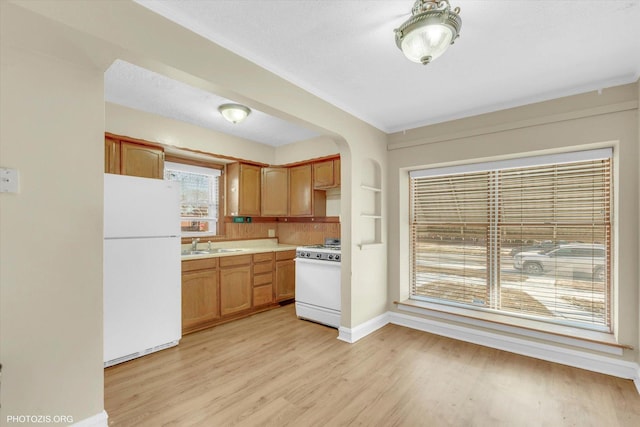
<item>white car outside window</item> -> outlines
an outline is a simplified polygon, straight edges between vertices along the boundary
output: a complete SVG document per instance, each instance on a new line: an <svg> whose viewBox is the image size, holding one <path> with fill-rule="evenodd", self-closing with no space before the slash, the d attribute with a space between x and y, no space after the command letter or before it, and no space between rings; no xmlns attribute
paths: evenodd
<svg viewBox="0 0 640 427"><path fill-rule="evenodd" d="M576 273L592 275L597 280L604 280L605 276L605 250L604 245L592 244L569 244L567 245L561 245L554 249L548 251L530 252L521 252L515 255L513 264L516 269L521 270L528 274L536 275L553 272L565 272L570 275Z"/></svg>

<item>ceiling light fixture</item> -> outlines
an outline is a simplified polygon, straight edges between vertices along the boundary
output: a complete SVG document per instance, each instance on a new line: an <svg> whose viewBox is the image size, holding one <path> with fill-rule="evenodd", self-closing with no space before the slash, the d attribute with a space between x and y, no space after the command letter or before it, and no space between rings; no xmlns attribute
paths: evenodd
<svg viewBox="0 0 640 427"><path fill-rule="evenodd" d="M409 60L425 65L434 60L444 53L451 44L458 38L461 27L460 8L458 7L452 10L448 0L417 0L412 9L412 16L398 28L394 30L397 45Z"/></svg>
<svg viewBox="0 0 640 427"><path fill-rule="evenodd" d="M236 124L241 122L246 119L249 114L251 113L251 109L245 106L238 104L224 104L217 107L222 116L231 123Z"/></svg>

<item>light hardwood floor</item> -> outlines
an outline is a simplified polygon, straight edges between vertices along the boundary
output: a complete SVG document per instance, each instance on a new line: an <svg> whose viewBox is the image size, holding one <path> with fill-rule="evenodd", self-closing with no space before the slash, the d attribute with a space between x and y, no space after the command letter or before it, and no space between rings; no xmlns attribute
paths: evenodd
<svg viewBox="0 0 640 427"><path fill-rule="evenodd" d="M184 337L179 346L110 368L105 370L105 406L112 426L341 426L345 425L384 426L640 426L640 398L632 382L445 338L390 324L354 344L337 341L337 330L297 319L293 304Z"/></svg>

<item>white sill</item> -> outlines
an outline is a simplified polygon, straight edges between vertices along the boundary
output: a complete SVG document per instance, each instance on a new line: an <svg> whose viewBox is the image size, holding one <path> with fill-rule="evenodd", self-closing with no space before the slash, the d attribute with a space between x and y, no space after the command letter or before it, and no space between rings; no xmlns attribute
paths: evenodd
<svg viewBox="0 0 640 427"><path fill-rule="evenodd" d="M416 300L406 300L401 302L395 302L399 311L425 315L443 320L456 322L476 327L480 327L490 330L498 331L534 339L547 341L586 349L599 352L622 356L624 349L632 349L631 346L618 343L614 334L589 330L567 326L551 324L544 322L491 313Z"/></svg>

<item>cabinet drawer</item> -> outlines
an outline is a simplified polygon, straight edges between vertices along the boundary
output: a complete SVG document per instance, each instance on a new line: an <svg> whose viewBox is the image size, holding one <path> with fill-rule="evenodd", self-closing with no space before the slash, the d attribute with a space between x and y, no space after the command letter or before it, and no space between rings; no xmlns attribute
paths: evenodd
<svg viewBox="0 0 640 427"><path fill-rule="evenodd" d="M277 261L290 259L294 259L296 256L296 251L294 250L289 250L285 251L280 251L276 252L276 259Z"/></svg>
<svg viewBox="0 0 640 427"><path fill-rule="evenodd" d="M264 262L273 260L273 252L267 252L263 253L258 253L253 255L253 262L256 263Z"/></svg>
<svg viewBox="0 0 640 427"><path fill-rule="evenodd" d="M181 262L181 268L183 272L207 269L216 269L218 262L218 258L212 257L213 258L208 258L192 260L186 260Z"/></svg>
<svg viewBox="0 0 640 427"><path fill-rule="evenodd" d="M220 267L225 267L241 265L246 265L251 263L251 255L241 255L237 256L227 256L219 258L219 263Z"/></svg>
<svg viewBox="0 0 640 427"><path fill-rule="evenodd" d="M253 286L258 286L267 284L271 284L273 281L273 274L274 273L270 272L269 273L254 275L253 282Z"/></svg>
<svg viewBox="0 0 640 427"><path fill-rule="evenodd" d="M257 287L253 289L253 306L257 306L272 303L273 299L272 287L269 283L269 285Z"/></svg>
<svg viewBox="0 0 640 427"><path fill-rule="evenodd" d="M267 263L254 264L254 268L253 270L254 274L260 274L269 272L269 273L273 271L273 262L265 262Z"/></svg>

